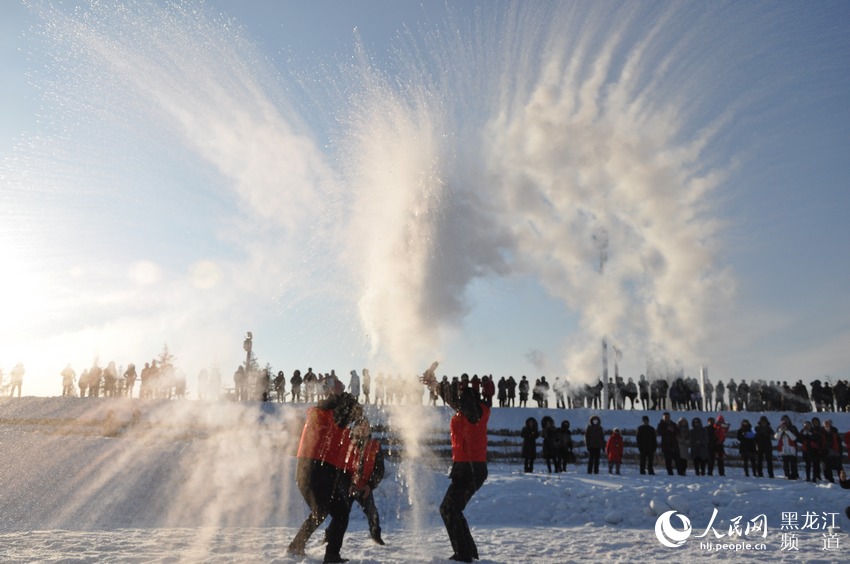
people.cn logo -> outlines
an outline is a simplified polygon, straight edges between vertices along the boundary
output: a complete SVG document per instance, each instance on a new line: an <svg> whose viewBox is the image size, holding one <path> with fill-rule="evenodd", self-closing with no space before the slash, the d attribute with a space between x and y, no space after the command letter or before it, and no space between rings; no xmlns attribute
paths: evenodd
<svg viewBox="0 0 850 564"><path fill-rule="evenodd" d="M675 548L683 545L690 535L692 531L690 520L685 515L677 515L675 510L671 510L660 515L655 524L655 533L659 541L664 545L668 547ZM671 522L673 515L677 516L683 525L684 529L677 529Z"/></svg>

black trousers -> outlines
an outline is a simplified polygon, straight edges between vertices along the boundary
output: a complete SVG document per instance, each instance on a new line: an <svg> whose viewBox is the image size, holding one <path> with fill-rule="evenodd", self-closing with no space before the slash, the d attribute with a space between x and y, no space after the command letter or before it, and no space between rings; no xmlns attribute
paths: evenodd
<svg viewBox="0 0 850 564"><path fill-rule="evenodd" d="M440 507L440 513L449 536L454 554L461 561L471 562L473 558L478 558L478 551L470 532L468 524L463 514L465 507L474 494L484 483L488 474L486 462L454 462L450 474L451 483L447 490Z"/></svg>
<svg viewBox="0 0 850 564"><path fill-rule="evenodd" d="M642 451L639 456L640 474L654 474L654 452Z"/></svg>
<svg viewBox="0 0 850 564"><path fill-rule="evenodd" d="M821 475L820 454L811 454L804 452L804 458L807 481L813 480L816 481L821 479Z"/></svg>
<svg viewBox="0 0 850 564"><path fill-rule="evenodd" d="M599 470L599 466L601 455L601 449L594 447L587 447L588 455L587 474L598 474Z"/></svg>
<svg viewBox="0 0 850 564"><path fill-rule="evenodd" d="M794 480L798 479L798 463L796 455L783 455L783 468L786 479Z"/></svg>
<svg viewBox="0 0 850 564"><path fill-rule="evenodd" d="M364 492L359 492L353 496L353 500L357 502L361 507L367 519L371 536L374 538L376 536L380 537L381 531L379 514L372 492L370 491L368 496L362 494Z"/></svg>
<svg viewBox="0 0 850 564"><path fill-rule="evenodd" d="M351 503L349 489L351 480L349 475L329 464L310 459L298 458L296 480L299 489L311 512L302 525L289 547L290 552L298 554L303 553L307 542L311 536L330 514L331 521L327 529L327 538L326 557L338 557L348 525Z"/></svg>
<svg viewBox="0 0 850 564"><path fill-rule="evenodd" d="M839 456L835 454L830 454L825 457L823 463L823 473L826 480L834 483L835 479L833 475L833 471L839 472L842 468L841 460Z"/></svg>
<svg viewBox="0 0 850 564"><path fill-rule="evenodd" d="M678 458L675 453L668 452L664 452L665 465L668 475L674 475L674 471L677 467L676 462Z"/></svg>
<svg viewBox="0 0 850 564"><path fill-rule="evenodd" d="M756 465L758 472L758 476L763 477L765 462L767 467L769 477L774 477L773 458L772 452L763 450L759 450L756 455L757 459Z"/></svg>

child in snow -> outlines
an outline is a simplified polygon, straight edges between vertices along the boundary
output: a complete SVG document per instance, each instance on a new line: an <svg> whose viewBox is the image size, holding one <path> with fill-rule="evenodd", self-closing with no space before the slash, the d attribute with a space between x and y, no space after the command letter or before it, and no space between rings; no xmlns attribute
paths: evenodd
<svg viewBox="0 0 850 564"><path fill-rule="evenodd" d="M612 434L608 440L605 448L608 459L608 471L610 475L613 469L619 476L623 457L624 443L622 435L619 428L615 428Z"/></svg>

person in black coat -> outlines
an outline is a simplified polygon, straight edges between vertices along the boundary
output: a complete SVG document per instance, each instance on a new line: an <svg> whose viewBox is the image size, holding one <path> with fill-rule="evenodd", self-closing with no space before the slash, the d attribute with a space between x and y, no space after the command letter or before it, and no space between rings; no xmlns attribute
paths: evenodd
<svg viewBox="0 0 850 564"><path fill-rule="evenodd" d="M741 426L737 432L737 437L739 444L739 451L746 477L750 477L750 468L752 468L754 478L758 475L755 460L755 439L756 435L750 423L747 419L742 419Z"/></svg>
<svg viewBox="0 0 850 564"><path fill-rule="evenodd" d="M639 458L640 474L647 474L654 475L654 468L653 466L655 453L657 449L657 434L655 429L650 423L649 416L642 416L642 424L638 427L636 437L637 446L639 451Z"/></svg>
<svg viewBox="0 0 850 564"><path fill-rule="evenodd" d="M542 454L546 462L548 473L552 474L552 467L554 464L555 474L561 471L558 454L558 431L551 416L544 416L541 421L543 444Z"/></svg>
<svg viewBox="0 0 850 564"><path fill-rule="evenodd" d="M575 462L575 456L573 452L573 443L570 426L570 422L567 420L563 420L560 427L558 429L558 438L559 458L561 470L566 472L567 464L571 462Z"/></svg>
<svg viewBox="0 0 850 564"><path fill-rule="evenodd" d="M524 375L519 383L519 407L527 407L528 396L530 387L530 385L526 377Z"/></svg>
<svg viewBox="0 0 850 564"><path fill-rule="evenodd" d="M587 474L598 474L601 453L605 446L604 431L601 424L600 416L594 415L589 419L589 424L585 431L585 445L588 452L588 457Z"/></svg>
<svg viewBox="0 0 850 564"><path fill-rule="evenodd" d="M806 481L812 481L816 482L821 479L821 467L820 462L824 448L823 432L821 432L818 418L812 418L818 423L817 428L809 421L804 422L803 427L799 435L801 449L802 449L805 466L806 476Z"/></svg>
<svg viewBox="0 0 850 564"><path fill-rule="evenodd" d="M521 431L521 436L523 440L522 451L522 455L524 463L524 472L529 473L533 473L534 462L537 454L536 447L536 441L539 436L537 420L532 417L526 419L525 425Z"/></svg>
<svg viewBox="0 0 850 564"><path fill-rule="evenodd" d="M766 416L761 416L755 430L756 434L756 439L755 443L756 449L756 468L759 477L763 477L764 467L766 461L768 476L774 479L773 456L773 438L774 432Z"/></svg>
<svg viewBox="0 0 850 564"><path fill-rule="evenodd" d="M692 418L692 424L690 432L690 439L691 457L693 461L694 468L696 476L705 476L707 468L708 461L710 457L708 432L698 417Z"/></svg>
<svg viewBox="0 0 850 564"><path fill-rule="evenodd" d="M824 451L823 466L824 478L830 482L834 482L833 471L839 471L843 469L841 464L842 452L842 443L839 431L833 425L831 420L826 420L823 427L824 441Z"/></svg>
<svg viewBox="0 0 850 564"><path fill-rule="evenodd" d="M661 441L661 449L665 459L665 464L668 475L674 475L674 470L679 453L678 440L677 441L678 427L672 420L669 411L662 414L662 419L658 425L656 431Z"/></svg>
<svg viewBox="0 0 850 564"><path fill-rule="evenodd" d="M712 417L707 417L706 431L708 448L707 471L709 476L713 476L715 464L715 453L717 449L717 443L715 419Z"/></svg>

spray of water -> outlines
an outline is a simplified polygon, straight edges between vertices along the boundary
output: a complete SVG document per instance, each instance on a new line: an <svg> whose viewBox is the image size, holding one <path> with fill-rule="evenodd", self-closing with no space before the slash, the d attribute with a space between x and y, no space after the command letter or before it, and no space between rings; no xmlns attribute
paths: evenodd
<svg viewBox="0 0 850 564"><path fill-rule="evenodd" d="M722 170L706 167L701 158L723 118L688 136L688 107L700 99L686 82L672 96L662 89L679 69L674 54L658 55L667 46L685 48L688 38L664 33L682 14L657 14L636 34L638 15L628 9L556 8L552 10L515 5L489 20L451 24L435 33L410 34L393 76L365 64L356 65L355 89L339 146L345 147L345 174L355 193L349 230L355 275L362 281L360 312L374 348L404 366L442 348L441 335L467 312L466 288L479 276L530 275L540 279L550 293L581 314L582 336L568 336L566 360L572 379L593 381L598 375L598 342L605 335L624 349L676 359L695 359L711 325L710 305L724 302L729 274L715 267L713 241L718 225L711 215L710 192L722 177Z"/></svg>
<svg viewBox="0 0 850 564"><path fill-rule="evenodd" d="M731 285L728 274L716 267L711 192L724 174L705 154L731 112L707 120L702 110L710 96L700 79L707 73L689 53L700 40L687 33L685 9L645 10L627 6L548 6L512 4L470 15L449 14L444 23L404 33L388 63L379 65L361 45L342 64L313 66L289 60L282 70L262 55L239 26L192 2L161 6L132 1L119 7L96 3L73 9L34 3L51 56L42 80L52 119L69 141L33 139L33 151L7 177L41 197L46 192L58 205L97 201L116 210L105 222L116 232L143 230L167 232L175 247L157 259L120 260L83 216L64 213L51 233L75 232L92 237L90 254L72 256L55 309L82 303L88 314L102 319L96 338L122 354L132 348L107 339L139 326L156 327L149 351L161 347L161 327L171 325L188 337L178 348L194 358L199 338L223 348L229 330L275 300L283 311L314 299L333 303L345 327L358 320L373 364L405 372L438 356L470 307L468 289L477 278L530 275L580 316L581 332L564 336L563 363L574 380L595 380L600 337L605 336L632 358L653 351L666 358L694 361L713 324L709 304L722 304ZM184 227L210 233L221 244L215 253L198 253L182 235ZM299 316L327 333L326 310ZM201 200L213 211L199 219L182 214ZM599 233L606 236L604 273L599 271Z"/></svg>

